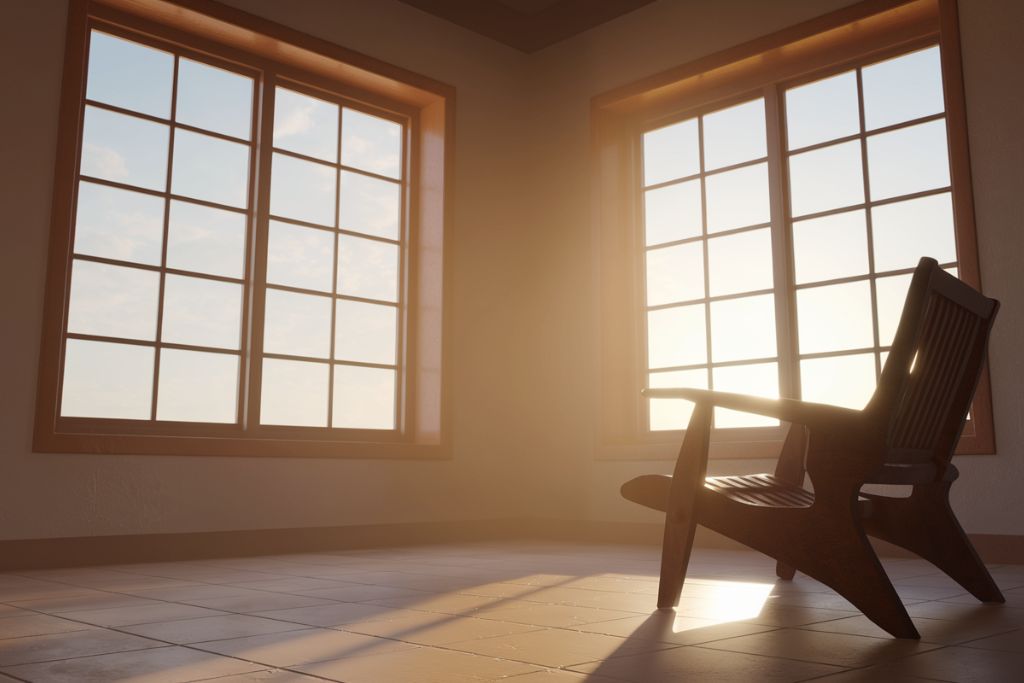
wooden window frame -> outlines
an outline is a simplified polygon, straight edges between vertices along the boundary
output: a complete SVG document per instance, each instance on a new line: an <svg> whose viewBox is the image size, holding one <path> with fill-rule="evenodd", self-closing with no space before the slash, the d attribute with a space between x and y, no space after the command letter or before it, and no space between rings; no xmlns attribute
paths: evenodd
<svg viewBox="0 0 1024 683"><path fill-rule="evenodd" d="M791 226L783 166L770 160L788 158L782 127L783 89L936 43L940 45L959 277L977 288L981 288L968 147L956 0L868 0L669 70L592 98L593 191L600 269L602 359L598 459L673 459L684 430L650 431L645 423L647 412L639 396L646 380L644 249L641 200L640 135L646 130L762 96L766 99L773 252L787 256L775 259L776 282L786 282L786 291L776 291L776 314L781 396L796 396L795 291L791 254ZM720 458L777 457L785 426L777 428L715 429L710 455ZM986 366L981 376L969 423L958 445L957 454L995 453L989 373ZM864 140L863 130L851 139Z"/></svg>
<svg viewBox="0 0 1024 683"><path fill-rule="evenodd" d="M450 458L445 361L445 235L449 217L455 91L453 87L209 0L72 0L69 9L51 223L51 230L33 448L36 452L192 455L407 458ZM78 170L85 105L85 82L89 33L94 28L255 76L247 231L237 424L218 424L65 417L59 415L73 246ZM258 424L261 373L249 366L261 362L269 212L269 159L273 151L271 117L259 114L273 111L274 87L278 81L293 89L324 96L344 106L400 122L404 126L401 218L398 344L395 430L295 427Z"/></svg>

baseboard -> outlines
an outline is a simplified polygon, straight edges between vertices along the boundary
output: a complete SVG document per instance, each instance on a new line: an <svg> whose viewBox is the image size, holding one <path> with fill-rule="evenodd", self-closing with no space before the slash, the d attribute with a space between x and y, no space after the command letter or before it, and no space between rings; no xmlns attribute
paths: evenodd
<svg viewBox="0 0 1024 683"><path fill-rule="evenodd" d="M0 541L0 571L246 556L459 542L519 539L660 545L663 531L661 524L530 518L523 519L474 520L418 523L183 533L11 540ZM992 564L1024 564L1024 535L972 534L971 539L983 561ZM700 526L694 541L698 547L739 550L745 546ZM880 555L891 557L913 557L909 552L881 541L873 541Z"/></svg>

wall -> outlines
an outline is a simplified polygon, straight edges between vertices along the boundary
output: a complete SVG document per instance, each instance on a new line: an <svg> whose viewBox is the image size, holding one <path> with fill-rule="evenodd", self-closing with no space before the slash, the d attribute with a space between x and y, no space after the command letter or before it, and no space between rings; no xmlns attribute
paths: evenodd
<svg viewBox="0 0 1024 683"><path fill-rule="evenodd" d="M590 214L587 113L591 96L849 4L844 1L789 0L769 3L750 0L711 2L663 0L537 54L534 66L543 107L535 111L537 169L532 192L540 213L532 227L546 247L537 251L539 277L533 282L537 307L530 310L536 330L532 367L542 400L531 405L539 440L545 444L534 456L546 466L537 499L545 515L608 521L659 521L659 515L621 500L617 487L639 473L671 472L671 461L600 461L593 458L600 445L597 415L599 340L595 338L599 268L594 252L596 244ZM998 455L959 457L962 479L954 488L954 505L966 529L971 533L1024 534L1024 503L1015 491L1024 474L1024 394L1019 390L1024 363L1024 299L1018 268L1024 256L1024 197L1024 139L1019 128L1024 96L1014 85L1016 65L1024 64L1024 53L1017 29L1024 24L1024 4L1010 0L960 0L961 28L981 267L984 291L1004 302L990 348ZM712 461L712 474L771 471L774 461Z"/></svg>
<svg viewBox="0 0 1024 683"><path fill-rule="evenodd" d="M266 528L521 516L618 521L658 521L618 498L618 485L638 473L670 470L670 461L596 462L599 341L596 335L598 266L590 213L589 104L592 95L849 4L849 0L661 0L530 57L390 0L231 0L227 3L456 86L457 90L456 193L451 240L453 381L453 459L441 463L33 454L30 447L66 1L7 0L0 26L0 80L8 94L0 111L0 205L5 207L5 228L0 235L0 317L3 321L0 360L0 539ZM991 345L998 455L960 458L964 481L955 487L956 506L970 532L1023 534L1024 505L1011 488L1024 472L1024 400L1018 387L1024 364L1024 310L1015 273L1024 251L1021 229L1024 143L1018 123L1024 95L1009 86L1010 67L1024 62L1014 27L1024 25L1024 5L1010 0L961 0L964 63L984 289L1005 302ZM714 462L714 471L763 471L770 461Z"/></svg>

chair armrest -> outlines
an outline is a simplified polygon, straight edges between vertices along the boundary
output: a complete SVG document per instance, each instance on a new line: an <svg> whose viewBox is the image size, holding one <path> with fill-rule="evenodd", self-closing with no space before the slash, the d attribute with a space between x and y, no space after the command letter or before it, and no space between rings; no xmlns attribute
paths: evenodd
<svg viewBox="0 0 1024 683"><path fill-rule="evenodd" d="M777 418L783 421L806 425L812 429L820 428L834 430L857 429L864 424L864 412L830 405L813 403L790 399L772 399L733 393L685 388L659 388L657 389L644 389L641 394L650 398L677 398Z"/></svg>

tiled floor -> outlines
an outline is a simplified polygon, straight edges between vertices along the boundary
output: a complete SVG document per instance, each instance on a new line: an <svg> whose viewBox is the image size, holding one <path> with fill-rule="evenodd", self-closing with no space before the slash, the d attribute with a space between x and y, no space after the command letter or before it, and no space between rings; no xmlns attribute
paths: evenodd
<svg viewBox="0 0 1024 683"><path fill-rule="evenodd" d="M0 681L271 682L330 680L351 683L453 683L511 678L514 683L709 681L964 681L1024 681L1024 566L995 566L992 573L1007 595L1006 606L981 606L924 561L902 559L885 562L922 635L922 641L893 640L826 587L799 575L794 582L775 582L772 561L755 553L697 550L679 609L674 614L655 611L658 551L651 547L523 542L504 542L40 571L0 574Z"/></svg>

